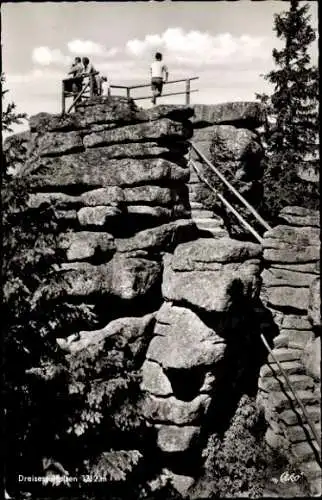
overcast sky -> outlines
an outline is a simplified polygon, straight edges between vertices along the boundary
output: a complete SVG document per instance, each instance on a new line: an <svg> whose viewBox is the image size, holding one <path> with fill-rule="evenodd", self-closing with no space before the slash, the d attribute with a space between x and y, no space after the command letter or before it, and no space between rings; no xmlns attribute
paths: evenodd
<svg viewBox="0 0 322 500"><path fill-rule="evenodd" d="M162 2L42 2L2 3L2 67L6 75L9 97L16 102L19 111L25 111L30 115L43 111L54 113L60 112L60 100L61 82L71 61L77 55L88 55L95 67L108 77L110 84L134 84L147 83L149 76L149 64L156 50L162 51L170 72L170 79L199 75L199 79L193 85L200 90L192 95L192 102L209 104L218 102L242 100L254 100L255 92L268 91L267 84L260 75L272 69L272 48L278 45L273 28L273 14L289 8L289 2L274 0L261 1L241 0L236 2L220 1L207 2L199 1L173 2L166 0ZM313 25L317 29L317 1L309 1ZM169 97L164 102L183 102L184 96ZM313 60L317 62L317 44L313 44L312 51ZM182 89L176 84L166 90L178 91ZM142 101L146 107L149 101Z"/></svg>

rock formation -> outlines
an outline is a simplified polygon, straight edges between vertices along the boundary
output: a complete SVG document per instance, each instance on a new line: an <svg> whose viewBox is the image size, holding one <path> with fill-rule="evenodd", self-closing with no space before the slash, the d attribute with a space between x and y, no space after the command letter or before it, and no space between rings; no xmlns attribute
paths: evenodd
<svg viewBox="0 0 322 500"><path fill-rule="evenodd" d="M300 463L300 468L310 480L311 494L321 494L321 469L317 442L298 403L287 387L275 360L280 362L298 396L305 406L311 421L320 436L321 420L320 404L321 400L320 383L320 333L321 329L320 298L319 260L320 256L320 230L319 213L300 207L287 207L280 212L281 224L266 232L263 244L264 250L263 254L265 269L262 275L263 282L261 290L261 297L266 306L271 310L279 330L274 340L273 356L269 355L268 364L263 366L260 373L258 401L263 406L269 426L265 437L271 447L281 449L294 460Z"/></svg>
<svg viewBox="0 0 322 500"><path fill-rule="evenodd" d="M60 300L80 306L91 304L95 309L99 324L70 325L55 338L62 354L75 359L86 351L108 356L107 342L140 370L142 401L141 411L148 428L154 430L154 446L160 456L160 467L173 481L178 490L186 494L202 465L202 452L209 434L227 428L234 409L234 398L238 398L250 381L256 388L259 365L263 362L259 350L262 322L257 310L272 312L279 335L274 338L274 350L312 411L315 422L320 416L317 407L319 373L314 348L320 327L318 300L319 223L317 214L298 208L286 208L281 215L281 225L266 233L263 247L250 241L239 241L228 236L225 213L205 186L189 168L187 156L191 136L208 158L214 148L218 167L238 181L238 186L247 197L261 176L260 161L263 153L254 130L264 122L261 108L254 103L235 103L213 106L160 106L147 110L139 109L132 100L116 97L90 100L77 106L75 113L65 116L38 114L30 119L30 141L26 162L19 175L26 180L29 189L28 206L36 211L47 205L54 210L58 223L57 251L64 257L36 292L34 300L45 294L48 304ZM301 441L299 428L292 426L294 418L265 364L261 371L259 404L264 407L270 427L266 434L268 442L291 439L295 449ZM286 427L292 431L292 439L284 435Z"/></svg>

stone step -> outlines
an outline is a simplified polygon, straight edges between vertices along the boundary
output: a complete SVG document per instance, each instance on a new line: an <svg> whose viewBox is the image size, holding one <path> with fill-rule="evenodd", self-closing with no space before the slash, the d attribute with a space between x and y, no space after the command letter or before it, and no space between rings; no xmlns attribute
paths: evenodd
<svg viewBox="0 0 322 500"><path fill-rule="evenodd" d="M297 331L296 334L288 335L283 329L282 333L273 339L274 346L277 348L287 347L291 349L303 349L307 343L312 337L312 331Z"/></svg>
<svg viewBox="0 0 322 500"><path fill-rule="evenodd" d="M321 478L322 474L321 466L314 460L306 462L303 462L300 467L300 471L308 478L312 478L313 479L317 478Z"/></svg>
<svg viewBox="0 0 322 500"><path fill-rule="evenodd" d="M299 407L296 412L292 409L285 410L279 414L279 418L288 425L292 425L296 424L300 421L306 421L305 417L302 412L302 411ZM306 407L307 412L314 423L319 423L321 419L321 409L319 405L311 405Z"/></svg>
<svg viewBox="0 0 322 500"><path fill-rule="evenodd" d="M308 424L304 424L302 425L303 426L299 425L288 426L286 430L286 435L291 443L295 443L302 442L309 440L311 440L316 442L316 439L311 429ZM319 440L318 444L320 443L321 439L321 433L318 427L315 424L315 427L319 436Z"/></svg>
<svg viewBox="0 0 322 500"><path fill-rule="evenodd" d="M286 348L280 347L282 348L277 348L273 350L273 354L276 359L281 362L286 361L291 361L298 360L301 358L301 354L302 354L298 349L294 349ZM270 354L269 353L268 360L271 364L275 362L272 355Z"/></svg>
<svg viewBox="0 0 322 500"><path fill-rule="evenodd" d="M190 206L192 211L196 210L203 209L204 205L202 203L194 201L190 201Z"/></svg>
<svg viewBox="0 0 322 500"><path fill-rule="evenodd" d="M210 227L210 228L222 226L223 224L223 222L221 218L214 218L216 217L210 218L204 218L194 217L192 212L192 218L195 224L199 226L198 227L202 225L204 227Z"/></svg>
<svg viewBox="0 0 322 500"><path fill-rule="evenodd" d="M216 228L200 228L198 225L200 231L205 231L206 237L210 237L207 235L211 235L213 238L218 239L222 238L227 237L229 236L227 231L224 229L220 227Z"/></svg>
<svg viewBox="0 0 322 500"><path fill-rule="evenodd" d="M275 390L279 390L282 386L286 388L286 383L284 378L281 374L276 377L263 377L259 379L258 387L265 391ZM312 378L306 375L293 374L288 377L290 378L292 387L296 390L300 390L313 389L314 387L314 382Z"/></svg>
<svg viewBox="0 0 322 500"><path fill-rule="evenodd" d="M307 442L303 442L299 443L295 443L290 446L290 450L294 457L300 462L304 462L313 461L315 456L314 451L311 445Z"/></svg>
<svg viewBox="0 0 322 500"><path fill-rule="evenodd" d="M279 335L273 339L273 341L275 348L281 348L283 347L288 348L289 338L288 336L284 334L281 334Z"/></svg>
<svg viewBox="0 0 322 500"><path fill-rule="evenodd" d="M293 395L290 391L283 391L285 392L277 391L271 391L267 396L270 401L270 404L276 408L281 410L289 408L293 406L296 408L299 406ZM309 390L300 390L296 391L297 395L304 405L304 406L309 405L315 405L319 404L319 397L316 393Z"/></svg>
<svg viewBox="0 0 322 500"><path fill-rule="evenodd" d="M199 210L192 209L192 218L195 219L206 220L210 219L212 220L217 217L216 216L213 211L204 209L201 210L197 209Z"/></svg>
<svg viewBox="0 0 322 500"><path fill-rule="evenodd" d="M306 345L312 338L312 331L299 331L296 336L291 336L293 337L289 338L288 347L296 349L300 349L303 350Z"/></svg>
<svg viewBox="0 0 322 500"><path fill-rule="evenodd" d="M301 362L297 361L281 361L282 368L286 371L288 375L295 374L305 374L305 368ZM272 376L273 372L277 374L281 373L280 372L279 366L275 363L267 363L261 367L260 372L260 377L263 377Z"/></svg>

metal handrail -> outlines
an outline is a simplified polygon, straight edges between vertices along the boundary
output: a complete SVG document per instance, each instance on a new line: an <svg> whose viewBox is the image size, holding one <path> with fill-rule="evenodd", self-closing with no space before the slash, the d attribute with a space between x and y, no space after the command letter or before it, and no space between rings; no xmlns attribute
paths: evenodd
<svg viewBox="0 0 322 500"><path fill-rule="evenodd" d="M185 90L181 92L176 92L164 94L154 97L161 98L166 96L177 95L184 95L186 96L185 100L185 104L188 105L190 104L190 96L191 92L196 92L196 89L191 90L190 85L190 81L199 79L199 77L189 77L191 78L178 79L176 80L164 81L164 85L172 84L180 82L185 82ZM135 85L132 86L116 85L111 84L109 87L109 95L111 95L111 89L115 88L116 89L126 89L126 96L129 100L131 98L134 100L139 100L150 99L152 96L145 96L139 97L141 96L135 97L131 96L131 90L135 89L151 87L151 83L147 84Z"/></svg>
<svg viewBox="0 0 322 500"><path fill-rule="evenodd" d="M269 225L260 215L247 201L221 173L208 159L199 149L192 141L189 142L194 150L200 157L216 174L226 185L235 195L249 210L262 225L268 230L273 229Z"/></svg>
<svg viewBox="0 0 322 500"><path fill-rule="evenodd" d="M195 170L202 181L207 184L209 188L213 191L220 200L236 217L255 237L262 245L263 240L262 238L252 226L237 212L234 208L224 197L224 196L219 193L209 182L201 173L198 168L193 161L194 160L189 159L192 166Z"/></svg>
<svg viewBox="0 0 322 500"><path fill-rule="evenodd" d="M293 388L289 379L288 375L272 351L264 335L263 336L262 332L260 336L263 343L275 362L278 366L284 378L289 389L297 401L299 405L302 410L305 417L314 437L316 439L319 450L322 450L319 444L320 440L318 433L314 425L311 421L310 417L303 403Z"/></svg>
<svg viewBox="0 0 322 500"><path fill-rule="evenodd" d="M149 84L138 85L130 86L114 85L110 85L111 88L117 88L130 89L146 88L151 86L150 82ZM190 81L195 80L200 78L198 77L190 77L192 78L187 78L175 80L172 80L164 82L164 85L169 84L181 82Z"/></svg>

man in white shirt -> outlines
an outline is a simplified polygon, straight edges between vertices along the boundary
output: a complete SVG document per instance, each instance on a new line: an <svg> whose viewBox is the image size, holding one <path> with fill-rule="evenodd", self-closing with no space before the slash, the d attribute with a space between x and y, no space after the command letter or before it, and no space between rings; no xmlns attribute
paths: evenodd
<svg viewBox="0 0 322 500"><path fill-rule="evenodd" d="M162 55L159 51L155 55L155 61L151 65L150 69L151 75L151 87L153 95L152 99L152 103L155 104L156 102L156 97L161 95L164 82L167 82L169 73L168 74L168 69L166 65L162 61Z"/></svg>

